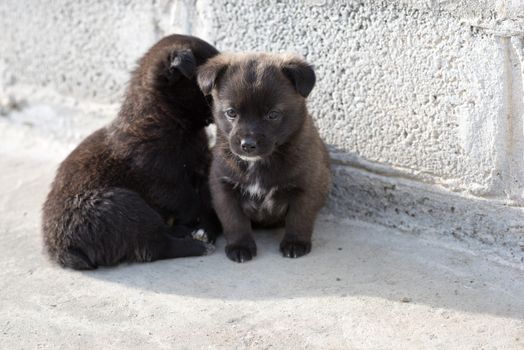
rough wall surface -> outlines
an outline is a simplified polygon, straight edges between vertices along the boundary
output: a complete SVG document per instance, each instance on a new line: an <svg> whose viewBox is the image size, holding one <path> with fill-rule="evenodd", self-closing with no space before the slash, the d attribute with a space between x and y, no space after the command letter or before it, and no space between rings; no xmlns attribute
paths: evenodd
<svg viewBox="0 0 524 350"><path fill-rule="evenodd" d="M508 154L505 137L509 135L511 126L507 116L512 108L508 99L508 78L513 76L506 62L513 49L508 39L463 23L463 19L452 16L446 12L403 4L388 5L383 3L310 1L292 5L285 2L269 6L263 11L251 4L210 2L212 18L207 18L209 35L223 50L248 50L299 51L316 65L319 82L311 97L310 107L327 142L335 146L338 150L356 155L360 159L387 165L407 175L413 175L422 180L475 194L514 200L522 205L522 178L511 172L509 165L514 154ZM520 183L516 188L509 186L510 177ZM522 147L515 152L522 158Z"/></svg>
<svg viewBox="0 0 524 350"><path fill-rule="evenodd" d="M43 87L50 86L60 93L83 99L95 99L102 102L116 102L124 83L128 77L128 70L134 60L155 40L154 25L154 12L149 2L103 1L7 1L0 4L0 26L3 32L0 43L2 58L1 80L3 84L36 84Z"/></svg>
<svg viewBox="0 0 524 350"><path fill-rule="evenodd" d="M331 147L336 178L329 208L334 214L360 218L419 232L426 228L458 236L476 237L487 243L501 242L517 260L522 258L524 205L524 102L523 91L524 69L524 2L517 0L494 0L424 1L420 0L358 1L309 0L298 2L274 1L213 1L209 0L81 2L66 0L47 2L13 1L0 2L0 103L0 110L21 109L19 100L61 103L61 97L80 108L96 105L117 105L135 60L159 37L176 31L194 34L212 42L221 50L262 50L299 52L316 67L318 82L309 100L309 107L325 140ZM82 126L82 135L91 130L81 122L71 124Z"/></svg>

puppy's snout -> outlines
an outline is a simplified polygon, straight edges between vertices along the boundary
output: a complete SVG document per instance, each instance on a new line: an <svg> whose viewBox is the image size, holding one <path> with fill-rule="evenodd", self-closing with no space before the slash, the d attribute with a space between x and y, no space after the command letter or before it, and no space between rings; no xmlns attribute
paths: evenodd
<svg viewBox="0 0 524 350"><path fill-rule="evenodd" d="M241 147L244 152L248 153L252 153L256 151L257 147L257 141L252 138L245 138L240 141L240 143Z"/></svg>

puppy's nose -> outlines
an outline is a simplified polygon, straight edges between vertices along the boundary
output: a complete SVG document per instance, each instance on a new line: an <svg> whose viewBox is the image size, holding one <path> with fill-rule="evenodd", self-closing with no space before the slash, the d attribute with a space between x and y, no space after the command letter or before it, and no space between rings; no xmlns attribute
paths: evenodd
<svg viewBox="0 0 524 350"><path fill-rule="evenodd" d="M257 143L254 139L250 138L246 138L241 140L241 147L243 151L247 153L251 153L255 151L257 147Z"/></svg>

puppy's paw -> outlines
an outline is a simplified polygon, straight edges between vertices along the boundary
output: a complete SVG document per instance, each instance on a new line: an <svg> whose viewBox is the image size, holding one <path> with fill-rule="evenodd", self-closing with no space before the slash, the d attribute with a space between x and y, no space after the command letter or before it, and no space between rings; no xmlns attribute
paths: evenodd
<svg viewBox="0 0 524 350"><path fill-rule="evenodd" d="M296 241L286 240L284 239L280 245L280 251L284 257L293 258L297 258L307 254L311 251L311 242Z"/></svg>
<svg viewBox="0 0 524 350"><path fill-rule="evenodd" d="M237 244L227 245L225 249L226 254L229 259L238 263L246 262L252 259L256 254L256 246L254 243L251 245L243 245Z"/></svg>
<svg viewBox="0 0 524 350"><path fill-rule="evenodd" d="M197 230L192 232L191 235L193 239L201 241L206 243L210 243L210 240L208 235L204 229L199 229Z"/></svg>
<svg viewBox="0 0 524 350"><path fill-rule="evenodd" d="M203 244L205 248L205 253L204 251L203 255L208 255L212 254L215 250L215 246L213 244L209 243L203 243Z"/></svg>

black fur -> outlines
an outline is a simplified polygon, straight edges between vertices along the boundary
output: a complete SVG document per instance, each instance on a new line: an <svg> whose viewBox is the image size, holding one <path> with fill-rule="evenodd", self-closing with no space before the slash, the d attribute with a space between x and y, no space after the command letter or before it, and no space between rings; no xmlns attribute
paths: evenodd
<svg viewBox="0 0 524 350"><path fill-rule="evenodd" d="M118 117L109 125L95 132L83 141L61 164L43 209L43 231L45 247L51 259L63 266L75 269L90 269L118 264L123 261L146 261L207 254L214 248L204 240L194 240L191 233L200 228L204 229L212 242L220 227L211 205L208 183L208 174L211 157L204 128L212 118L206 99L199 89L194 78L196 67L218 53L212 46L197 38L173 34L161 40L144 55L133 75ZM174 220L174 225L167 224Z"/></svg>
<svg viewBox="0 0 524 350"><path fill-rule="evenodd" d="M308 63L296 56L261 53L243 53L231 54L223 53L211 59L198 69L198 81L202 90L213 97L214 120L217 126L217 140L210 175L210 183L213 201L227 241L226 254L234 262L246 262L258 254L252 228L285 226L285 235L279 246L283 257L298 258L310 252L315 218L325 202L331 183L329 155L307 110L305 97L309 95L315 84L315 73Z"/></svg>

